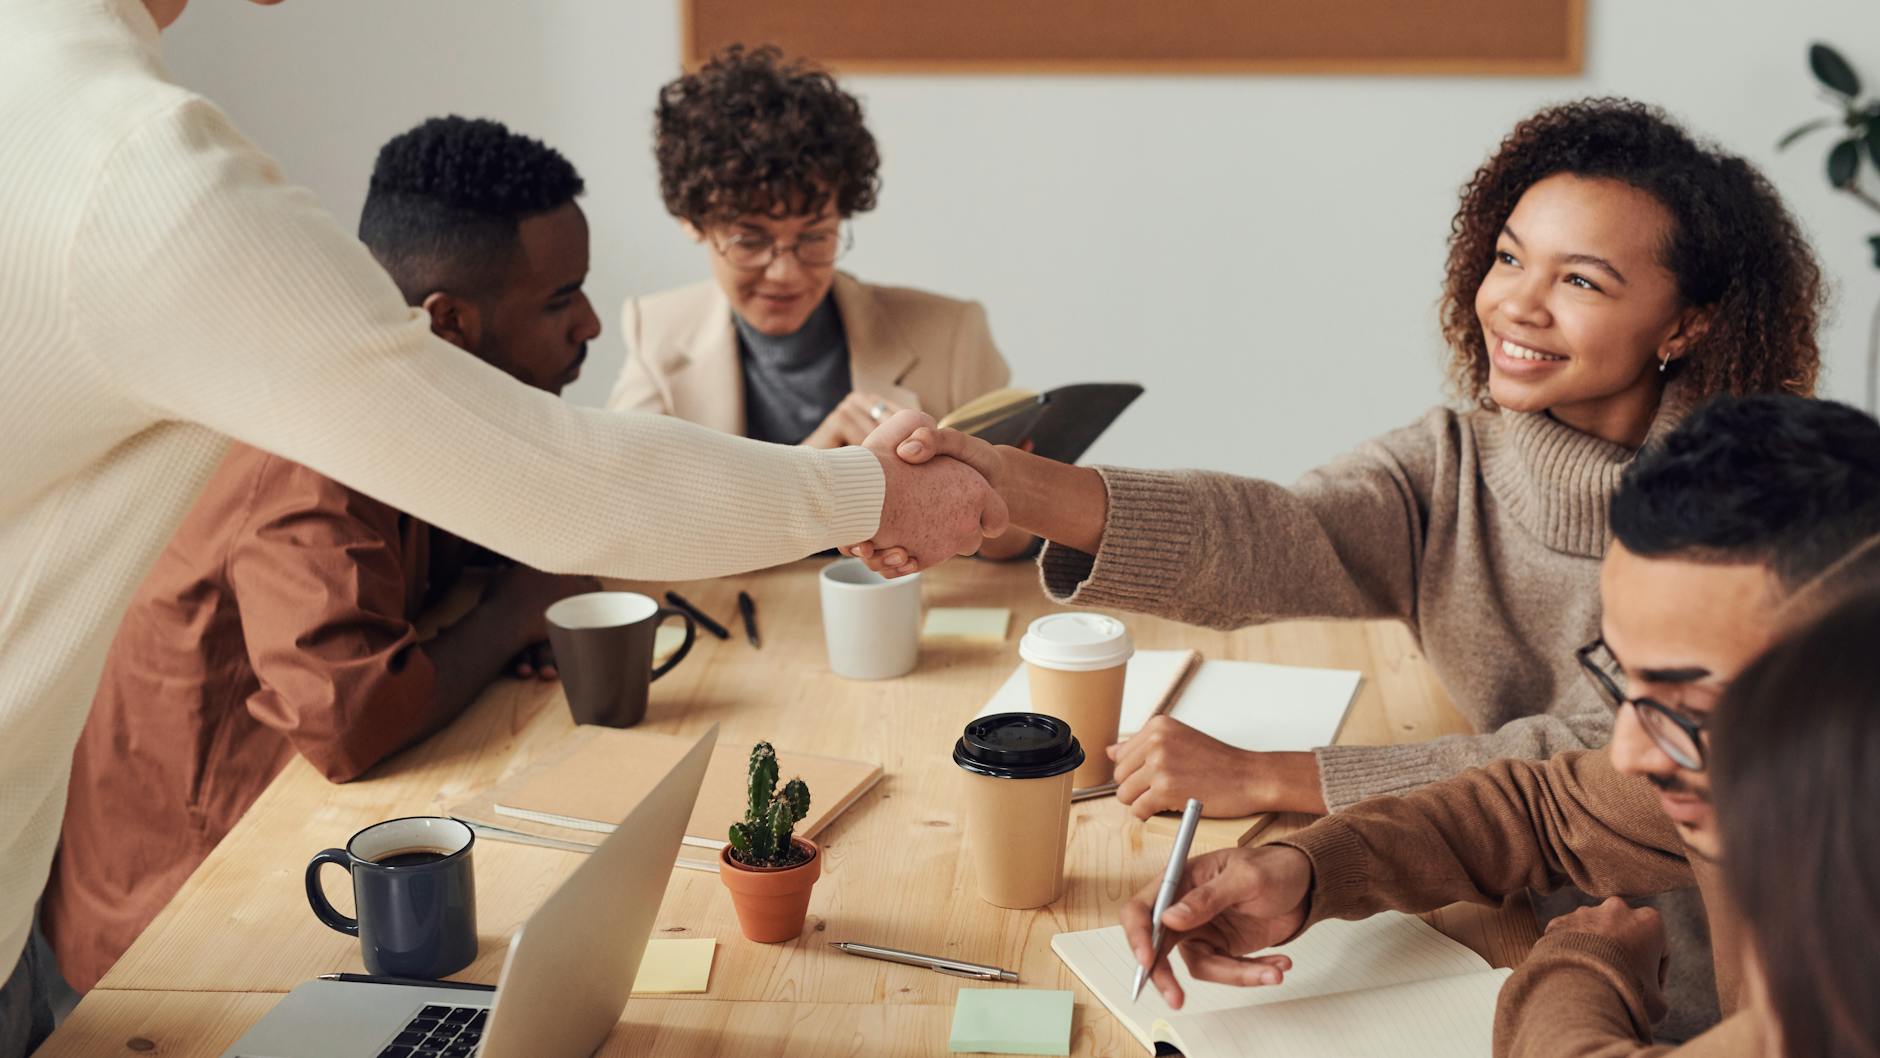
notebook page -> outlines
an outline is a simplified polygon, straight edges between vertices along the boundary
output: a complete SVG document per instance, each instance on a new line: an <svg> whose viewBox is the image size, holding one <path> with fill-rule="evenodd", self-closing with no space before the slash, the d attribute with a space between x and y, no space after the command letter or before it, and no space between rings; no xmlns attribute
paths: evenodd
<svg viewBox="0 0 1880 1058"><path fill-rule="evenodd" d="M1129 994L1136 966L1120 926L1060 934L1053 939L1052 948L1095 995L1147 1045L1146 1029L1160 1019L1179 1024L1175 1019L1430 979L1477 974L1490 968L1482 958L1414 916L1389 911L1362 921L1331 920L1318 924L1297 941L1271 950L1292 957L1295 966L1280 986L1249 988L1193 980L1179 955L1173 960L1174 971L1187 996L1182 1012L1171 1010L1154 988L1146 985L1140 998L1132 1002Z"/></svg>
<svg viewBox="0 0 1880 1058"><path fill-rule="evenodd" d="M1361 676L1359 672L1250 662L1207 661L1193 677L1168 715L1210 736L1241 749L1269 751L1304 751L1331 744L1357 691Z"/></svg>
<svg viewBox="0 0 1880 1058"><path fill-rule="evenodd" d="M1188 1058L1249 1055L1285 1055L1297 1058L1465 1058L1492 1055L1493 1022L1498 994L1510 970L1490 970L1461 977L1445 977L1362 992L1350 992L1195 1016L1177 1015L1155 1034L1177 1043Z"/></svg>

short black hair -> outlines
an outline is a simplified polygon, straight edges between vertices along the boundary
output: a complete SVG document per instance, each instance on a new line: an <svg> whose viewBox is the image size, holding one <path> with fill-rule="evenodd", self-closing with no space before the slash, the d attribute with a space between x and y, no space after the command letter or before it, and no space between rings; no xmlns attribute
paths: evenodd
<svg viewBox="0 0 1880 1058"><path fill-rule="evenodd" d="M499 121L451 116L430 119L388 141L379 151L359 224L359 237L392 276L409 303L417 304L431 292L446 288L470 296L488 293L502 281L521 220L568 204L585 189L583 179L561 154L535 139L513 133Z"/></svg>
<svg viewBox="0 0 1880 1058"><path fill-rule="evenodd" d="M1626 549L1642 556L1677 556L1697 561L1766 564L1791 591L1806 582L1880 531L1880 421L1846 404L1787 395L1716 398L1704 404L1660 440L1643 450L1623 477L1610 505L1613 534Z"/></svg>

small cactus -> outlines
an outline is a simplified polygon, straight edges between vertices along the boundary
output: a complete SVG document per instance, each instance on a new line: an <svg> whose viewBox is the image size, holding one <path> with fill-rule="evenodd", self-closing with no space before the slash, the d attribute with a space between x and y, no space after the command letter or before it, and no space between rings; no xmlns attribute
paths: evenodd
<svg viewBox="0 0 1880 1058"><path fill-rule="evenodd" d="M809 789L800 778L794 778L778 789L779 768L774 748L768 742L758 742L752 749L748 769L747 809L744 819L729 827L729 842L737 859L748 866L772 868L794 866L803 858L792 840L793 827L806 816L810 803Z"/></svg>

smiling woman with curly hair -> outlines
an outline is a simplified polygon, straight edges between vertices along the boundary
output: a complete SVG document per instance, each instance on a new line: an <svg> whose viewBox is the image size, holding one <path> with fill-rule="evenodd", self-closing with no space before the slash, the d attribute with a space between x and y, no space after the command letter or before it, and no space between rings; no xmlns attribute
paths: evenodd
<svg viewBox="0 0 1880 1058"><path fill-rule="evenodd" d="M656 109L655 153L666 210L707 250L713 280L626 301L620 328L629 353L608 405L613 410L663 413L760 440L825 448L857 444L886 416L904 407L939 416L1010 381L1008 368L994 344L982 306L921 291L863 283L835 267L852 240L848 221L876 206L880 159L858 101L825 72L768 46L750 50L734 45L661 89ZM986 542L982 555L1008 558L1030 547L1027 533Z"/></svg>
<svg viewBox="0 0 1880 1058"><path fill-rule="evenodd" d="M1578 402L1627 395L1635 417L1664 381L1686 375L1696 396L1781 392L1812 395L1819 365L1815 334L1822 297L1820 272L1808 243L1766 179L1745 160L1695 142L1659 110L1628 99L1593 99L1546 109L1520 123L1467 185L1453 224L1442 306L1444 334L1452 349L1451 380L1457 394L1484 407L1550 408L1562 396ZM1696 326L1681 342L1661 348L1665 379L1635 378L1636 392L1595 383L1586 364L1562 350L1549 350L1568 366L1519 372L1495 357L1514 336L1497 334L1490 322L1496 307L1485 303L1517 289L1523 266L1512 218L1531 193L1539 198L1573 200L1589 207L1602 198L1634 206L1656 240L1654 267L1669 276L1672 301ZM1590 295L1617 294L1627 280L1588 254L1569 264L1588 271L1574 282ZM1636 358L1621 356L1600 372L1618 383ZM1532 328L1505 313L1499 318L1522 337Z"/></svg>
<svg viewBox="0 0 1880 1058"><path fill-rule="evenodd" d="M1014 524L1051 540L1041 558L1046 588L1059 603L1139 611L1218 628L1297 618L1393 618L1409 627L1473 734L1420 745L1324 747L1308 753L1238 749L1163 717L1113 748L1119 799L1140 819L1199 798L1210 815L1237 816L1276 810L1334 812L1372 795L1403 792L1501 757L1537 757L1605 743L1613 716L1584 685L1574 650L1600 634L1599 579L1611 493L1639 449L1712 394L1811 393L1818 365L1819 270L1802 235L1767 182L1745 161L1695 140L1657 108L1619 99L1592 99L1549 108L1522 121L1463 189L1452 233L1442 311L1461 408L1439 408L1286 486L1216 473L1065 467L949 432L916 432L902 458L954 455L974 463L1006 496ZM1671 991L1686 1019L1667 1030L1677 1037L1715 1017L1701 939L1677 924L1699 918L1695 908L1665 914L1681 952ZM907 571L899 549L858 548L878 569Z"/></svg>

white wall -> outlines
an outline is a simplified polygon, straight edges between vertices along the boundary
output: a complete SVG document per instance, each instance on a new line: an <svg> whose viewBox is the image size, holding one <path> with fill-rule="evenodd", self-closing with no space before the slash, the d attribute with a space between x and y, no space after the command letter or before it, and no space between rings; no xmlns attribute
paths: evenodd
<svg viewBox="0 0 1880 1058"><path fill-rule="evenodd" d="M1804 64L1808 41L1833 41L1880 87L1880 9L1869 0L1598 0L1590 5L1586 76L1567 79L1211 77L854 77L846 82L863 100L884 157L882 206L857 224L857 246L844 265L864 277L982 299L1019 384L1038 387L1079 380L1136 379L1149 391L1092 453L1092 459L1152 466L1206 466L1285 480L1367 437L1411 419L1442 397L1434 307L1455 191L1519 116L1549 101L1589 94L1625 94L1663 104L1694 128L1762 165L1809 229L1841 296L1826 335L1828 396L1860 400L1868 318L1880 290L1865 239L1880 218L1824 185L1821 140L1778 155L1772 145L1787 127L1824 113ZM585 174L595 239L589 291L608 326L571 398L601 402L623 356L612 327L621 297L702 278L706 262L661 209L650 151L652 100L678 66L677 0L302 0L265 10L232 0L197 0L165 39L176 78L221 102L245 129L351 226L379 143L429 115L450 112L498 118L563 150Z"/></svg>

